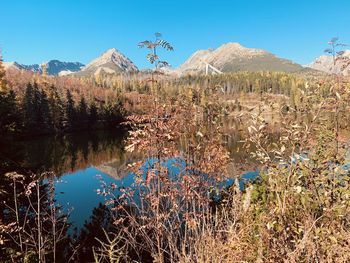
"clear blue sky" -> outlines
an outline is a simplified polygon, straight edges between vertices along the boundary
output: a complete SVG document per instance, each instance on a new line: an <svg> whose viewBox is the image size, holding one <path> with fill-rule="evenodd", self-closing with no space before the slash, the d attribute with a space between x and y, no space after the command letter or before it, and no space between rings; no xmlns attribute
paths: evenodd
<svg viewBox="0 0 350 263"><path fill-rule="evenodd" d="M279 56L290 59L302 64L308 63L323 52L329 39L337 35L344 43L350 43L350 0L212 0L150 0L146 1L128 0L17 0L1 0L0 5L0 43L5 61L17 61L25 64L38 63L52 59L58 59L64 61L77 61L87 63L108 48L115 47L131 59L140 68L148 67L145 57L146 51L137 48L138 42L152 37L154 32L162 32L165 38L175 46L175 51L164 56L174 66L178 66L193 52L199 49L215 48L226 42L238 42L245 46L265 49Z"/></svg>

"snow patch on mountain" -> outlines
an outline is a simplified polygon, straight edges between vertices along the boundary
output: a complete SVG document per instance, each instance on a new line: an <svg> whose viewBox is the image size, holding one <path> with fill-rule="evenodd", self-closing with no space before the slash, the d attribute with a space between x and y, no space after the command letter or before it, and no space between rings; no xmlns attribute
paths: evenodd
<svg viewBox="0 0 350 263"><path fill-rule="evenodd" d="M76 72L80 70L84 66L82 63L76 62L62 62L58 60L50 60L39 65L39 64L28 65L20 64L16 62L3 62L5 69L26 70L41 74L43 70L44 66L48 75L58 75L67 74L70 72Z"/></svg>
<svg viewBox="0 0 350 263"><path fill-rule="evenodd" d="M73 73L75 73L69 70L63 70L59 72L58 75L59 76L66 76L72 74Z"/></svg>

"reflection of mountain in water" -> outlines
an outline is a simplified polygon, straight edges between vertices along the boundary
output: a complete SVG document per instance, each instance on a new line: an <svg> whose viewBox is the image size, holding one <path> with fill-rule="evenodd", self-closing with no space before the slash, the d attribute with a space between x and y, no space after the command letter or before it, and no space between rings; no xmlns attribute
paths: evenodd
<svg viewBox="0 0 350 263"><path fill-rule="evenodd" d="M115 159L109 162L96 166L94 167L97 169L103 173L104 173L115 179L120 180L121 180L128 174L127 169L127 163L124 158L118 158L120 159Z"/></svg>

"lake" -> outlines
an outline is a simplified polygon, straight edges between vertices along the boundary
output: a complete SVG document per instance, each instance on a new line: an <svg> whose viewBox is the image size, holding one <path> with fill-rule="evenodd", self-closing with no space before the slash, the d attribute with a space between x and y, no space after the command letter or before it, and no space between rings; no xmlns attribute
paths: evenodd
<svg viewBox="0 0 350 263"><path fill-rule="evenodd" d="M114 183L119 187L129 187L133 182L133 174L127 171L127 164L141 156L134 156L124 151L124 140L127 136L127 132L120 130L85 132L70 134L62 136L44 136L31 139L11 141L0 141L0 161L3 172L8 171L29 170L34 173L38 173L46 171L52 171L56 175L55 180L55 191L57 200L66 210L71 209L70 221L76 229L81 229L85 221L89 219L94 208L105 201L103 197L97 194L97 189L102 189L101 184L101 179L108 184ZM241 137L239 133L232 133L227 139L227 146L235 162L240 163L247 162L247 155L237 152L242 146ZM256 175L247 173L246 177L249 178ZM227 183L233 183L231 178Z"/></svg>

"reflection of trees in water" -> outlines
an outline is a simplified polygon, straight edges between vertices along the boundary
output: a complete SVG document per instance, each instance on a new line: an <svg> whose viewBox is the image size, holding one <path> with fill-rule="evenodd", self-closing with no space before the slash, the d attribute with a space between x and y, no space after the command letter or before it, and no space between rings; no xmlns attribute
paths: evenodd
<svg viewBox="0 0 350 263"><path fill-rule="evenodd" d="M108 232L112 231L113 227L113 222L110 211L105 205L100 204L98 207L94 208L92 215L90 219L86 221L83 228L78 236L76 236L75 242L77 247L79 247L76 254L75 259L78 262L93 262L93 254L92 247L98 247L99 245L97 238L102 241L105 241L104 229L107 233Z"/></svg>
<svg viewBox="0 0 350 263"><path fill-rule="evenodd" d="M125 206L125 212L120 211L116 212L114 209L114 213L110 208L105 205L100 203L98 207L94 208L93 213L89 220L85 222L84 226L79 235L75 237L76 246L79 247L74 258L77 262L92 262L94 259L93 251L100 247L101 245L100 241L106 244L108 243L106 236L107 234L111 239L117 233L121 233L122 228L130 227L130 225L126 219L127 217L125 213L130 212L130 207ZM125 248L121 262L132 262L132 260L145 263L152 262L152 256L147 252L141 249L141 253L135 252L141 248L136 249L136 248L130 246ZM118 237L118 241L114 249L115 251L129 243L126 239L131 238L135 240L141 247L144 240L140 237L135 236L131 237L119 235Z"/></svg>
<svg viewBox="0 0 350 263"><path fill-rule="evenodd" d="M81 169L84 169L92 165L96 166L114 159L119 159L123 157L123 139L126 132L119 130L113 130L111 131L104 131L88 133L73 134L62 136L54 136L42 137L28 141L18 141L9 143L5 142L0 142L1 146L0 151L0 160L8 164L6 171L18 170L22 169L29 170L33 172L52 171L59 175Z"/></svg>
<svg viewBox="0 0 350 263"><path fill-rule="evenodd" d="M123 177L123 170L120 166L125 164L127 157L123 151L123 140L127 134L123 131L119 130L112 130L110 131L101 131L88 133L70 134L62 136L53 136L41 137L28 141L15 141L11 143L0 141L0 160L2 169L1 173L9 171L25 169L34 172L52 171L58 175L86 168L90 166L94 166L115 178ZM231 154L231 157L236 165L251 162L249 152L254 149L245 149L243 141L247 135L245 130L242 125L233 119L225 119L225 131L228 135L223 138ZM180 147L184 147L187 142L180 142Z"/></svg>
<svg viewBox="0 0 350 263"><path fill-rule="evenodd" d="M70 254L69 247L70 239L67 233L69 227L68 220L68 216L55 201L55 190L53 180L47 180L47 184L42 181L42 177L50 177L49 173L38 176L29 174L23 175L15 173L8 173L0 178L1 187L0 192L0 198L4 201L0 203L0 228L6 225L10 227L6 233L2 233L1 242L4 242L0 251L0 258L5 262L22 262L23 260L27 262L64 262L66 257Z"/></svg>

